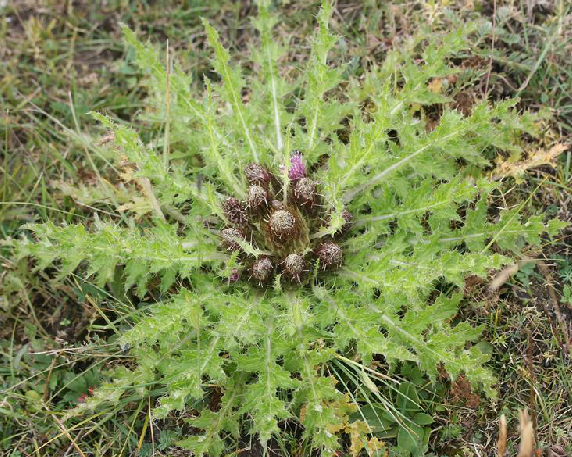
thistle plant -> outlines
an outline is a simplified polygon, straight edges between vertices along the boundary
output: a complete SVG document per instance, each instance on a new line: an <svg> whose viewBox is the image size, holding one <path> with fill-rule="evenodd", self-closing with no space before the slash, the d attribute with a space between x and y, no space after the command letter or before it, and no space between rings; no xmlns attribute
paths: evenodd
<svg viewBox="0 0 572 457"><path fill-rule="evenodd" d="M402 362L415 362L431 380L444 373L453 378L464 373L474 386L494 398L494 379L485 364L489 358L474 344L482 329L455 320L466 275L484 276L512 260L526 244L539 244L542 235L553 236L563 225L557 221L544 222L541 214L524 220L520 208L489 210L490 196L498 186L483 173L495 151L519 152L522 133L534 134L534 117L516 112L514 100L477 103L467 117L450 108L449 97L431 90L430 82L456 74L448 59L465 48L470 25L429 43L420 39L388 55L383 64L368 69L360 79L345 76L344 67L330 67L327 56L339 39L328 30L332 6L324 1L307 63L296 79L281 74L279 62L287 55L287 44L271 34L276 21L270 14L268 2L260 1L256 25L261 43L251 54L255 70L246 78L220 42L216 30L204 22L220 83L205 79L202 97L192 91L190 78L177 66L168 72L157 50L138 41L131 30L124 28L127 43L136 50L138 65L149 74L154 119L168 120L170 149L183 152L184 160L144 144L134 130L99 114L94 115L114 135L116 164L129 164L122 177L148 204L136 215L96 220L89 229L84 225L29 225L36 240L20 242L20 254L36 257L40 269L55 264L63 276L82 268L102 288L120 274L126 295L117 299L142 300L131 328L120 336L122 347L128 343L136 364L116 370L113 381L101 387L78 408L93 408L132 392L145 396L158 387L162 393L153 412L155 419L192 408L201 412L188 421L195 431L179 443L199 455L218 455L248 434L266 446L271 438L280 436L287 422L299 423L308 445L330 456L342 445L337 431L355 408L330 364L337 358L373 385ZM423 118L427 107L439 107L440 116L434 128ZM211 408L202 402L216 389L223 393L219 404Z"/></svg>

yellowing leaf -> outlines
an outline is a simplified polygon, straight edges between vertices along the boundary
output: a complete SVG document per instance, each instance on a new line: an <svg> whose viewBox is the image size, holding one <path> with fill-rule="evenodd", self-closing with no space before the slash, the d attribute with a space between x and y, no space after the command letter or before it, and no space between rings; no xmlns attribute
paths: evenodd
<svg viewBox="0 0 572 457"><path fill-rule="evenodd" d="M439 95L442 91L443 85L443 80L441 79L433 79L428 85L429 90L434 93Z"/></svg>
<svg viewBox="0 0 572 457"><path fill-rule="evenodd" d="M507 161L502 161L498 162L496 167L491 174L492 179L497 180L509 176L518 177L528 170L543 165L552 165L557 156L566 150L567 150L567 145L560 143L553 146L548 150L539 149L530 153L528 158L526 160L513 162Z"/></svg>
<svg viewBox="0 0 572 457"><path fill-rule="evenodd" d="M380 455L378 451L382 451L385 447L385 444L381 440L374 436L369 440L367 442L367 447L368 457L372 457L376 455ZM385 451L384 456L385 456L389 455L387 451Z"/></svg>
<svg viewBox="0 0 572 457"><path fill-rule="evenodd" d="M369 429L368 425L364 422L359 420L347 425L345 431L350 435L350 439L351 443L349 450L352 456L353 457L357 457L362 449L364 448L367 441L365 435L368 433Z"/></svg>
<svg viewBox="0 0 572 457"><path fill-rule="evenodd" d="M370 390L375 393L379 394L379 390L378 388L368 375L367 375L365 371L362 371L361 374L362 379L369 390Z"/></svg>
<svg viewBox="0 0 572 457"><path fill-rule="evenodd" d="M117 207L117 211L122 212L131 211L136 214L138 218L152 211L153 208L148 199L138 196L134 196L133 201L121 205Z"/></svg>

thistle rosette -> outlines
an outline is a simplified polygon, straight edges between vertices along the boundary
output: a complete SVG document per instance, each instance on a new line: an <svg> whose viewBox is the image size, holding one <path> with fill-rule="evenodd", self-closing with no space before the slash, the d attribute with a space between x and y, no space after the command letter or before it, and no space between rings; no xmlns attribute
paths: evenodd
<svg viewBox="0 0 572 457"><path fill-rule="evenodd" d="M253 57L257 71L245 80L209 23L204 23L220 82L205 79L205 96L198 100L189 77L175 64L169 74L155 48L141 44L129 29L124 31L143 71L149 72L154 95L169 87L169 113L165 113L165 97L153 98L155 111L166 115L181 154L168 156L143 143L132 129L95 115L114 135L118 162L130 162L130 172L122 175L132 201L102 215L91 226L43 224L29 226L39 242L21 241L20 255L33 255L44 267L56 261L64 276L82 268L98 287L116 291L121 277L125 293L117 298L141 307L133 328L122 338L139 364L129 364L116 380L82 403L82 409L120 397L165 392L155 408L154 418L166 418L173 410L189 411L217 391L217 411L206 408L190 420L194 432L178 443L198 456L224 454L226 445L244 443L243 429L264 444L287 428L303 430L298 438L329 457L343 445L335 430L345 430L356 407L342 391L349 384L366 382L369 390L383 395L383 383L400 365L417 364L430 382L447 373L452 379L464 373L472 384L494 397L494 378L484 365L488 359L474 343L481 330L455 318L467 275L486 277L490 270L513 261L525 244L538 244L564 226L557 221L545 222L541 214L524 220L519 208L489 212L489 197L498 185L482 176L492 151L503 149L518 154L521 134L535 132L531 116L515 113L515 101L476 104L467 117L449 106L449 97L430 91L431 83L453 73L451 57L466 47L467 26L430 43L421 55L417 46L391 52L383 66L368 68L360 78L344 80L348 72L327 64L337 38L327 28L333 5L324 1L307 66L300 71L300 81L289 81L277 67L285 53L271 32L277 20L269 15L270 2L259 1L260 50ZM441 115L428 129L424 109ZM399 409L388 412L399 419ZM195 153L201 160L186 160Z"/></svg>

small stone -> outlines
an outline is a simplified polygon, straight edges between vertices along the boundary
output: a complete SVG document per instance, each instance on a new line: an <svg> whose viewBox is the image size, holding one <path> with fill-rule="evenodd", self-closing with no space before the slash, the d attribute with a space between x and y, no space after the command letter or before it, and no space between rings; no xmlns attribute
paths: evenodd
<svg viewBox="0 0 572 457"><path fill-rule="evenodd" d="M284 209L276 211L271 215L269 223L271 231L273 235L280 239L292 237L296 233L297 229L297 224L296 217L289 211Z"/></svg>
<svg viewBox="0 0 572 457"><path fill-rule="evenodd" d="M270 258L266 257L259 257L254 263L252 267L252 276L260 285L266 282L272 277L273 269L273 264Z"/></svg>
<svg viewBox="0 0 572 457"><path fill-rule="evenodd" d="M237 241L237 239L245 239L244 233L240 230L236 228L226 228L221 231L221 235L223 248L229 251L236 251L241 249L240 245Z"/></svg>
<svg viewBox="0 0 572 457"><path fill-rule="evenodd" d="M335 243L329 241L321 244L316 251L317 256L323 269L336 268L342 265L343 261L343 252L340 246Z"/></svg>
<svg viewBox="0 0 572 457"><path fill-rule="evenodd" d="M245 203L233 197L230 197L223 202L222 207L225 216L230 223L240 226L245 226L248 222L248 217L246 205Z"/></svg>
<svg viewBox="0 0 572 457"><path fill-rule="evenodd" d="M248 205L249 209L253 212L258 212L264 209L268 206L268 194L266 190L261 186L257 185L253 185L249 187L248 194Z"/></svg>
<svg viewBox="0 0 572 457"><path fill-rule="evenodd" d="M244 171L247 181L251 184L262 185L260 186L266 187L269 183L271 179L271 176L267 168L259 164L253 163L247 166Z"/></svg>

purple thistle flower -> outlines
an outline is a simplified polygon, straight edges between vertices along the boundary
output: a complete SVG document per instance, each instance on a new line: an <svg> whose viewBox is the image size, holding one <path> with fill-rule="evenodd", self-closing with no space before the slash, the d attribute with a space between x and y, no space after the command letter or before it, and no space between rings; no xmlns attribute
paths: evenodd
<svg viewBox="0 0 572 457"><path fill-rule="evenodd" d="M228 283L234 282L238 281L240 277L240 273L238 269L237 268L233 268L231 274L228 278Z"/></svg>
<svg viewBox="0 0 572 457"><path fill-rule="evenodd" d="M306 177L307 171L303 161L302 154L296 150L291 157L291 163L290 168L288 173L290 180L294 181L302 178Z"/></svg>

